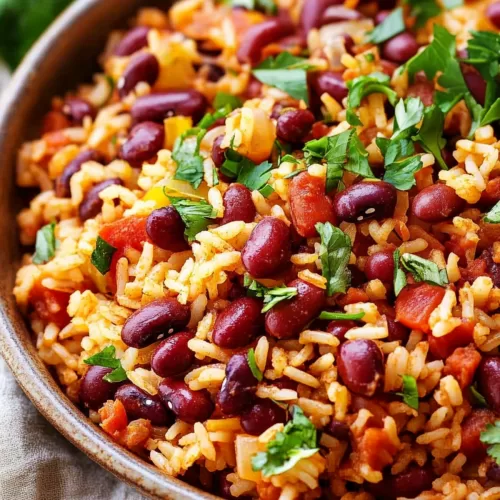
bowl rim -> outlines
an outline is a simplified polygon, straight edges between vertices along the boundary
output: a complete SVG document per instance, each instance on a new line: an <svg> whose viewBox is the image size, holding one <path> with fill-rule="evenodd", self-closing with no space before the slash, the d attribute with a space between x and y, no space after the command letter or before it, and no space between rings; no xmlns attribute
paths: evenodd
<svg viewBox="0 0 500 500"><path fill-rule="evenodd" d="M15 325L8 306L12 299L11 293L8 289L0 298L0 352L23 391L42 415L69 441L102 467L150 498L193 499L218 499L214 495L204 492L178 479L168 476L157 468L147 463L115 442L85 416L64 394L61 389L54 391L54 379L38 358L33 346L26 349L18 333L22 327ZM30 50L13 75L0 100L0 151L4 150L9 122L15 111L21 95L28 90L34 78L35 70L43 60L48 52L68 34L72 27L103 0L75 0L53 23ZM47 376L52 379L52 386Z"/></svg>

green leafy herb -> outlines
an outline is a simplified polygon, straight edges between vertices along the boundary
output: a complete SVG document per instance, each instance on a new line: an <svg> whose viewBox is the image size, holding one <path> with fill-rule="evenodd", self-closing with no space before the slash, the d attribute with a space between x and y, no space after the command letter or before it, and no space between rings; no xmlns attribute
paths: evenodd
<svg viewBox="0 0 500 500"><path fill-rule="evenodd" d="M403 9L400 7L395 9L377 26L367 34L366 42L368 43L379 44L384 42L405 31L405 25L403 17Z"/></svg>
<svg viewBox="0 0 500 500"><path fill-rule="evenodd" d="M120 360L116 358L116 350L113 345L109 345L98 353L84 360L85 365L99 366L113 369L113 371L105 375L102 379L108 382L113 383L121 382L127 380L127 376L126 372L122 366Z"/></svg>
<svg viewBox="0 0 500 500"><path fill-rule="evenodd" d="M261 312L264 313L268 311L280 302L291 299L298 294L297 288L291 287L279 287L269 288L252 279L247 275L245 275L244 284L248 291L248 295L254 297L263 298L264 306Z"/></svg>
<svg viewBox="0 0 500 500"><path fill-rule="evenodd" d="M486 426L486 430L480 434L480 438L481 442L490 445L487 449L487 454L494 459L496 463L500 465L500 421L497 420L494 424L495 425L489 424Z"/></svg>
<svg viewBox="0 0 500 500"><path fill-rule="evenodd" d="M322 311L320 315L319 314L319 319L324 320L359 320L363 318L365 314L364 312L350 314L346 313L339 313L326 311Z"/></svg>
<svg viewBox="0 0 500 500"><path fill-rule="evenodd" d="M185 235L190 243L195 239L197 234L206 229L210 223L210 219L215 219L217 216L217 212L210 204L203 200L199 201L194 201L181 198L169 197L170 201L179 214L186 225Z"/></svg>
<svg viewBox="0 0 500 500"><path fill-rule="evenodd" d="M407 284L406 276L404 272L400 267L400 250L398 249L393 253L394 265L394 292L397 297L401 291Z"/></svg>
<svg viewBox="0 0 500 500"><path fill-rule="evenodd" d="M298 406L292 406L292 420L287 423L283 431L278 433L273 441L267 444L267 451L259 453L252 458L252 467L254 471L261 471L265 477L280 474L293 468L296 463L301 460L312 456L318 452L317 441L317 431L315 427Z"/></svg>
<svg viewBox="0 0 500 500"><path fill-rule="evenodd" d="M364 55L365 60L368 62L373 62L375 61L375 57L373 53L368 53Z"/></svg>
<svg viewBox="0 0 500 500"><path fill-rule="evenodd" d="M109 270L111 266L112 259L117 249L98 236L96 242L96 246L91 256L91 262L94 267L104 276Z"/></svg>
<svg viewBox="0 0 500 500"><path fill-rule="evenodd" d="M307 170L306 168L301 168L284 176L283 178L288 179L292 178Z"/></svg>
<svg viewBox="0 0 500 500"><path fill-rule="evenodd" d="M440 6L436 0L404 0L404 3L411 6L411 16L416 18L415 26L419 28L425 25L428 20L441 14L442 10ZM443 0L442 3L446 10L450 10L459 6L463 5L463 0Z"/></svg>
<svg viewBox="0 0 500 500"><path fill-rule="evenodd" d="M396 393L403 397L404 403L417 411L419 407L419 398L417 385L416 380L413 376L403 375L403 393Z"/></svg>
<svg viewBox="0 0 500 500"><path fill-rule="evenodd" d="M263 374L259 368L256 363L255 356L255 352L253 348L250 348L247 355L248 364L253 375L259 382L263 380Z"/></svg>
<svg viewBox="0 0 500 500"><path fill-rule="evenodd" d="M350 283L351 276L348 267L351 251L351 241L349 237L338 228L328 222L323 224L318 222L315 227L321 238L320 258L322 266L322 274L327 280L327 295L330 296L337 292L345 293Z"/></svg>
<svg viewBox="0 0 500 500"><path fill-rule="evenodd" d="M200 130L200 134L203 134L202 137L205 135L207 129L211 127L216 121L227 116L232 110L230 105L225 105L225 106L212 113L207 113L198 124L198 128L203 130Z"/></svg>
<svg viewBox="0 0 500 500"><path fill-rule="evenodd" d="M200 144L206 132L206 129L191 129L186 132L176 140L173 151L172 157L177 164L177 169L174 178L178 180L183 180L189 182L196 190L203 180L204 172L203 164L204 160L200 153Z"/></svg>
<svg viewBox="0 0 500 500"><path fill-rule="evenodd" d="M478 405L484 407L488 407L486 400L482 394L480 393L475 385L470 385L469 388L472 397L477 404Z"/></svg>
<svg viewBox="0 0 500 500"><path fill-rule="evenodd" d="M401 262L404 268L413 275L415 281L420 282L424 281L424 282L440 286L444 286L449 283L446 269L441 269L433 262L415 255L406 253L401 256Z"/></svg>
<svg viewBox="0 0 500 500"><path fill-rule="evenodd" d="M238 97L231 94L226 93L222 92L218 92L214 99L213 105L216 110L224 108L228 106L232 111L241 107L242 107L242 100Z"/></svg>
<svg viewBox="0 0 500 500"><path fill-rule="evenodd" d="M258 10L263 12L268 15L275 15L277 12L277 7L273 0L231 0L232 7L241 7L245 8L249 10Z"/></svg>
<svg viewBox="0 0 500 500"><path fill-rule="evenodd" d="M348 108L358 108L364 98L374 93L382 93L386 95L390 103L395 107L397 100L397 94L390 86L390 77L383 73L373 73L367 76L360 76L346 83L349 91L348 98Z"/></svg>
<svg viewBox="0 0 500 500"><path fill-rule="evenodd" d="M490 223L499 224L500 222L500 202L498 202L488 213L484 218L484 221Z"/></svg>
<svg viewBox="0 0 500 500"><path fill-rule="evenodd" d="M34 264L44 264L52 259L55 254L57 243L55 236L55 231L56 223L53 222L44 226L38 231L36 236L35 253L32 260Z"/></svg>
<svg viewBox="0 0 500 500"><path fill-rule="evenodd" d="M420 154L412 157L396 162L386 166L385 172L383 180L395 186L399 190L406 191L412 188L416 183L414 174L422 168L422 163Z"/></svg>
<svg viewBox="0 0 500 500"><path fill-rule="evenodd" d="M376 138L376 143L384 157L384 164L387 166L409 156L413 155L415 151L412 140L406 139L391 140L386 138L378 137L380 138Z"/></svg>
<svg viewBox="0 0 500 500"><path fill-rule="evenodd" d="M284 163L285 162L295 164L300 164L300 161L292 155L290 154L286 154L285 156L281 157L280 158L278 164Z"/></svg>
<svg viewBox="0 0 500 500"><path fill-rule="evenodd" d="M420 98L408 98L405 102L402 98L395 107L395 117L394 132L391 140L402 139L406 139L412 135L415 126L423 119L424 111L424 106Z"/></svg>
<svg viewBox="0 0 500 500"><path fill-rule="evenodd" d="M296 99L308 102L307 70L311 67L307 60L299 57L294 56L288 52L283 52L275 58L269 57L253 70L254 76L263 83L280 89Z"/></svg>
<svg viewBox="0 0 500 500"><path fill-rule="evenodd" d="M348 123L352 126L362 126L363 124L360 119L359 117L353 109L349 108L346 112L346 119Z"/></svg>

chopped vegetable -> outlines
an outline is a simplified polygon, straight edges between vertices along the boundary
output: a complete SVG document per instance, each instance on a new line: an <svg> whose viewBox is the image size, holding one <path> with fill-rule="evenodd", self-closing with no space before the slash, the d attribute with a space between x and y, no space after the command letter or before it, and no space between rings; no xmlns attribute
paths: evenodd
<svg viewBox="0 0 500 500"><path fill-rule="evenodd" d="M255 356L255 352L253 348L251 348L248 352L247 358L250 369L255 378L260 382L263 378L263 374L256 364Z"/></svg>
<svg viewBox="0 0 500 500"><path fill-rule="evenodd" d="M412 274L416 282L424 282L435 285L444 286L449 283L446 269L441 269L433 262L415 255L406 253L401 256L401 262L404 268Z"/></svg>
<svg viewBox="0 0 500 500"><path fill-rule="evenodd" d="M206 132L206 129L191 129L183 134L176 142L172 153L172 157L177 164L177 169L174 178L180 180L188 181L195 189L199 187L203 179L204 173L203 162L203 158L200 154L200 144L202 139Z"/></svg>
<svg viewBox="0 0 500 500"><path fill-rule="evenodd" d="M484 218L484 221L489 223L498 224L500 223L500 202L498 202L488 213Z"/></svg>
<svg viewBox="0 0 500 500"><path fill-rule="evenodd" d="M356 313L352 314L344 313L339 313L326 311L322 311L318 319L325 320L359 320L363 318L365 314L364 312Z"/></svg>
<svg viewBox="0 0 500 500"><path fill-rule="evenodd" d="M210 219L215 219L217 216L217 211L208 203L204 200L199 201L195 201L174 197L170 197L170 201L181 217L186 226L185 235L190 243L194 241L198 233L205 230L210 223Z"/></svg>
<svg viewBox="0 0 500 500"><path fill-rule="evenodd" d="M396 162L390 164L385 167L385 172L383 180L395 186L398 190L405 191L409 190L416 184L415 175L422 167L421 155L418 155Z"/></svg>
<svg viewBox="0 0 500 500"><path fill-rule="evenodd" d="M85 365L99 366L113 369L114 370L103 377L103 380L112 383L118 383L127 380L127 375L121 364L120 360L116 358L116 350L113 345L109 345L98 353L84 360Z"/></svg>
<svg viewBox="0 0 500 500"><path fill-rule="evenodd" d="M403 9L400 7L395 9L377 26L367 34L366 41L368 43L379 44L384 42L405 31L405 23L403 17Z"/></svg>
<svg viewBox="0 0 500 500"><path fill-rule="evenodd" d="M419 398L417 385L416 380L413 376L407 375L403 375L403 392L397 394L403 397L404 403L417 411L419 407Z"/></svg>
<svg viewBox="0 0 500 500"><path fill-rule="evenodd" d="M293 287L279 287L269 288L252 279L247 275L245 275L244 282L244 286L247 288L249 296L263 298L264 300L264 306L261 312L264 313L268 311L279 303L285 300L289 300L298 295L297 289Z"/></svg>
<svg viewBox="0 0 500 500"><path fill-rule="evenodd" d="M394 131L391 140L401 139L405 139L413 135L414 127L423 119L424 113L424 106L420 98L409 97L405 102L402 98L395 107Z"/></svg>
<svg viewBox="0 0 500 500"><path fill-rule="evenodd" d="M94 267L103 275L109 272L111 265L112 260L115 253L117 249L104 240L101 236L97 236L96 247L92 253L91 258L91 262Z"/></svg>
<svg viewBox="0 0 500 500"><path fill-rule="evenodd" d="M55 235L56 222L53 222L44 226L38 231L36 236L35 253L32 260L34 264L44 264L49 261L54 257L57 245L57 241Z"/></svg>
<svg viewBox="0 0 500 500"><path fill-rule="evenodd" d="M401 291L407 284L406 276L404 272L400 267L400 251L398 248L394 253L394 292L397 297Z"/></svg>
<svg viewBox="0 0 500 500"><path fill-rule="evenodd" d="M230 0L232 7L241 7L245 8L249 10L258 10L263 12L268 15L275 15L277 12L277 7L273 0Z"/></svg>
<svg viewBox="0 0 500 500"><path fill-rule="evenodd" d="M374 93L382 93L386 95L390 103L395 107L397 100L397 94L390 86L390 77L383 73L373 73L367 76L360 76L346 83L349 90L348 99L348 108L350 109L359 107L363 99L364 98Z"/></svg>

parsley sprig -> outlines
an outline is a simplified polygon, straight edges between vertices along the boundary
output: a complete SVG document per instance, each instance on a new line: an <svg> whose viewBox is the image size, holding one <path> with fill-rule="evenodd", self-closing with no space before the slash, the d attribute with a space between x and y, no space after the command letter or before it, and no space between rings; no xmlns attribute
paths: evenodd
<svg viewBox="0 0 500 500"><path fill-rule="evenodd" d="M103 377L103 380L113 383L121 382L128 379L126 372L122 366L120 360L116 358L116 350L113 345L109 345L100 352L84 360L85 365L99 366L113 369L114 370Z"/></svg>
<svg viewBox="0 0 500 500"><path fill-rule="evenodd" d="M434 262L412 254L406 253L401 256L400 261L404 268L413 275L416 282L424 282L435 285L445 287L449 282L446 269L440 269Z"/></svg>
<svg viewBox="0 0 500 500"><path fill-rule="evenodd" d="M405 30L405 25L403 15L403 9L400 7L395 9L377 26L367 34L366 41L367 43L380 44L392 38Z"/></svg>
<svg viewBox="0 0 500 500"><path fill-rule="evenodd" d="M255 352L253 348L252 348L248 350L247 358L248 364L253 375L260 383L263 379L263 374L262 372L257 365L255 358Z"/></svg>
<svg viewBox="0 0 500 500"><path fill-rule="evenodd" d="M403 397L404 403L417 411L419 407L419 398L417 384L416 380L413 376L407 375L403 375L403 392L397 394Z"/></svg>
<svg viewBox="0 0 500 500"><path fill-rule="evenodd" d="M494 424L488 424L485 431L480 434L480 439L482 443L488 444L487 452L489 456L493 458L498 465L500 465L500 421L497 420Z"/></svg>
<svg viewBox="0 0 500 500"><path fill-rule="evenodd" d="M186 226L185 235L190 243L195 240L197 234L205 230L210 223L210 219L215 219L217 216L217 211L208 203L204 200L196 201L181 198L169 197L170 201L179 214Z"/></svg>
<svg viewBox="0 0 500 500"><path fill-rule="evenodd" d="M51 260L55 256L55 252L57 247L57 241L55 235L56 222L52 222L44 226L37 231L35 249L35 253L32 259L34 264L44 264Z"/></svg>
<svg viewBox="0 0 500 500"><path fill-rule="evenodd" d="M319 316L319 320L359 320L363 318L365 314L364 312L356 313L348 314L350 313L340 313L336 312L322 311Z"/></svg>
<svg viewBox="0 0 500 500"><path fill-rule="evenodd" d="M498 202L486 215L484 218L484 221L490 223L495 224L499 224L500 222L500 202Z"/></svg>
<svg viewBox="0 0 500 500"><path fill-rule="evenodd" d="M96 242L96 246L91 256L91 262L94 267L104 276L110 269L112 260L115 253L117 249L105 241L102 237L98 236Z"/></svg>
<svg viewBox="0 0 500 500"><path fill-rule="evenodd" d="M254 297L262 298L264 302L264 306L261 312L265 313L274 307L274 306L283 301L292 299L293 297L297 296L298 292L297 288L293 287L279 287L269 288L252 279L247 275L244 276L244 285L247 289L249 296Z"/></svg>

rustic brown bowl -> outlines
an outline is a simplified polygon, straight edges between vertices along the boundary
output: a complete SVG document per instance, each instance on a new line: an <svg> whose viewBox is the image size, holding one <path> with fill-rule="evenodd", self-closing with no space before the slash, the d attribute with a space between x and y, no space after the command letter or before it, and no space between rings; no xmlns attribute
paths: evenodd
<svg viewBox="0 0 500 500"><path fill-rule="evenodd" d="M121 479L152 498L189 499L216 498L178 480L167 476L113 442L78 409L65 396L35 352L30 334L12 296L12 289L21 254L16 227L16 213L20 205L21 191L15 188L15 169L16 151L23 142L36 136L42 116L49 108L51 97L72 89L80 82L90 81L99 54L111 29L125 25L127 20L140 6L155 4L142 0L78 0L56 21L31 51L15 74L0 103L0 233L2 237L0 252L0 350L23 390L38 409L57 430L92 459ZM166 9L171 1L155 2Z"/></svg>

